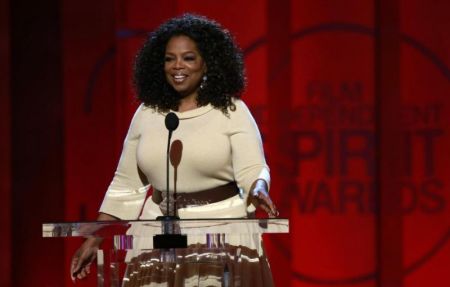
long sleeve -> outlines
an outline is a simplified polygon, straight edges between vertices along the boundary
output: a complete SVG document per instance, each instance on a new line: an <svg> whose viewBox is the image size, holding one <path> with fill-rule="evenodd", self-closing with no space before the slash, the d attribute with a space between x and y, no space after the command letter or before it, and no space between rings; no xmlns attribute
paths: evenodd
<svg viewBox="0 0 450 287"><path fill-rule="evenodd" d="M127 135L125 139L121 156L113 179L106 193L102 204L99 211L105 213L112 215L121 219L137 219L140 213L145 200L148 187L147 179L139 169L137 162L136 151L140 136L140 123L143 106L141 105L137 110L133 118Z"/></svg>
<svg viewBox="0 0 450 287"><path fill-rule="evenodd" d="M269 187L270 185L270 177L269 168L267 165L265 160L261 136L255 121L246 105L242 101L238 100L235 102L236 108L235 112L230 112L231 116L230 127L230 137L232 153L232 162L235 179L237 180L238 186L244 190L246 197L248 196L251 186L256 179L264 179Z"/></svg>

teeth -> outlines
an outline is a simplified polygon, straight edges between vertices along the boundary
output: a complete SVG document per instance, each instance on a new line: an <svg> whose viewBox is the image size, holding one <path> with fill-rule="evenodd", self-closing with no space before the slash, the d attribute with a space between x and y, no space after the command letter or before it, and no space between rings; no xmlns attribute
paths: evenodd
<svg viewBox="0 0 450 287"><path fill-rule="evenodd" d="M184 75L174 75L174 78L175 82L180 82L184 81L184 79L188 76Z"/></svg>

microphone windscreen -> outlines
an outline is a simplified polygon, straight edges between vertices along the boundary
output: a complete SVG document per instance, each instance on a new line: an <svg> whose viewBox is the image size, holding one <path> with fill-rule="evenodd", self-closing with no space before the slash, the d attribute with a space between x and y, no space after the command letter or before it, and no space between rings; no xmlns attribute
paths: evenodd
<svg viewBox="0 0 450 287"><path fill-rule="evenodd" d="M168 130L171 131L175 130L178 127L179 123L179 119L175 113L171 112L167 114L165 118L165 125Z"/></svg>

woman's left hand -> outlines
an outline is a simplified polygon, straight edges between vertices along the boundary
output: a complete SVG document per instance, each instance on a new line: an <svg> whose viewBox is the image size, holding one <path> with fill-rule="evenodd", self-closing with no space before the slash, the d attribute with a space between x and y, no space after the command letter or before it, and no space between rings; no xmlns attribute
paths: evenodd
<svg viewBox="0 0 450 287"><path fill-rule="evenodd" d="M277 209L273 203L268 193L268 189L267 184L264 180L258 178L253 184L250 191L249 200L254 206L259 207L266 211L269 217L276 217L280 214Z"/></svg>

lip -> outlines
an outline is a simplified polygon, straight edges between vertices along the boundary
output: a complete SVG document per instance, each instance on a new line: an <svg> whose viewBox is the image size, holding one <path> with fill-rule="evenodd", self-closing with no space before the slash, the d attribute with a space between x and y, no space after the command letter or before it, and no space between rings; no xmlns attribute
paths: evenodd
<svg viewBox="0 0 450 287"><path fill-rule="evenodd" d="M172 77L174 82L177 83L182 83L187 79L188 75L184 74L173 74Z"/></svg>

